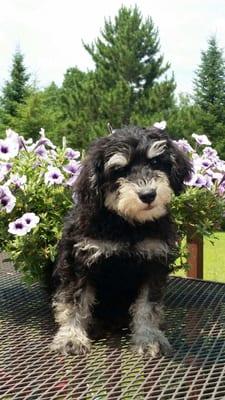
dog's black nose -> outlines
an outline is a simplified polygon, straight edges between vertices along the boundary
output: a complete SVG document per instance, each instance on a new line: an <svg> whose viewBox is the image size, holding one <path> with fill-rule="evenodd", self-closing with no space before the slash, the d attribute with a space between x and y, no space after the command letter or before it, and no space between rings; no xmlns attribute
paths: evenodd
<svg viewBox="0 0 225 400"><path fill-rule="evenodd" d="M146 203L150 203L153 202L153 201L156 197L156 191L157 190L153 189L147 192L145 192L139 193L139 198L140 198L142 202Z"/></svg>

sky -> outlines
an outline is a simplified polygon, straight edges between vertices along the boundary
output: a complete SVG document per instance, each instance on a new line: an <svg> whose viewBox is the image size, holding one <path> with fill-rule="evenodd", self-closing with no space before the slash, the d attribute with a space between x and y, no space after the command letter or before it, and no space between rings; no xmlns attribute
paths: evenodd
<svg viewBox="0 0 225 400"><path fill-rule="evenodd" d="M200 62L201 50L207 49L207 41L211 34L216 36L220 48L225 49L225 0L122 0L103 0L6 0L0 0L0 88L9 77L9 75L13 54L18 47L24 55L24 62L33 78L42 89L54 80L59 86L62 82L64 74L68 68L76 66L82 70L93 69L92 59L83 47L82 42L89 43L94 41L100 34L100 30L104 25L104 19L109 17L113 19L122 5L131 6L137 4L144 18L151 16L155 25L159 31L161 48L165 61L169 61L177 83L177 92L191 92L194 73Z"/></svg>

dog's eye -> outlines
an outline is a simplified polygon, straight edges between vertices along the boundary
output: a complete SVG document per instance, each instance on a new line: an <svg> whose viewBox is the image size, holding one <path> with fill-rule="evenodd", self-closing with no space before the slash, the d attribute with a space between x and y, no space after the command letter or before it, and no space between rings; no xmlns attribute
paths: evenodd
<svg viewBox="0 0 225 400"><path fill-rule="evenodd" d="M155 158L152 158L149 160L151 165L154 166L160 165L159 164L160 161L158 157L153 157Z"/></svg>
<svg viewBox="0 0 225 400"><path fill-rule="evenodd" d="M115 168L109 170L109 175L112 179L115 178L121 177L125 175L126 175L127 171L127 168L125 167L120 167L122 166Z"/></svg>

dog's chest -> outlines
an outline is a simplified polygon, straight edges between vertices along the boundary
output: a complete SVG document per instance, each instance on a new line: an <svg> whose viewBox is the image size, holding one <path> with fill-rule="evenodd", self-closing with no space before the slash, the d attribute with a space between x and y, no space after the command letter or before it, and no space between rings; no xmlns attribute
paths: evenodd
<svg viewBox="0 0 225 400"><path fill-rule="evenodd" d="M74 253L75 257L81 260L86 266L91 267L97 263L102 262L105 260L112 262L119 259L124 260L127 264L129 259L132 265L140 260L150 261L154 259L159 259L167 260L169 252L169 246L165 241L158 239L147 238L141 241L138 241L134 243L126 242L93 239L89 238L85 238L79 242L74 245ZM119 231L118 236L119 238Z"/></svg>
<svg viewBox="0 0 225 400"><path fill-rule="evenodd" d="M113 255L107 259L103 258L96 263L88 271L89 281L93 283L97 293L97 297L104 298L105 300L114 298L114 302L117 298L129 298L131 294L137 294L137 290L144 281L148 280L149 272L148 264L143 260L120 256Z"/></svg>

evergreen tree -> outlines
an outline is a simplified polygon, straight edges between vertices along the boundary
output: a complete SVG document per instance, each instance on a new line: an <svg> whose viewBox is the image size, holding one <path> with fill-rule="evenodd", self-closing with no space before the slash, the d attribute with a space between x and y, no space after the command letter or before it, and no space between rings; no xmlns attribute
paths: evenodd
<svg viewBox="0 0 225 400"><path fill-rule="evenodd" d="M86 73L82 72L76 68L70 68L65 75L62 92L62 105L65 119L64 134L69 137L72 144L86 147L87 143L96 136L106 133L106 126L109 121L114 128L136 122L151 121L155 113L162 112L162 118L166 118L167 114L174 103L174 92L175 86L174 77L168 78L164 75L169 69L169 64L164 64L163 57L160 53L159 36L151 18L144 21L137 7L131 8L121 7L114 21L106 19L104 27L99 38L92 45L83 44L95 63L95 69Z"/></svg>
<svg viewBox="0 0 225 400"><path fill-rule="evenodd" d="M24 102L28 94L29 90L28 84L29 76L26 71L24 64L24 57L18 49L13 57L12 70L11 68L10 80L6 82L5 86L3 87L1 101L1 105L5 115L4 119L6 123L10 120L10 117L15 117L17 112L18 105Z"/></svg>
<svg viewBox="0 0 225 400"><path fill-rule="evenodd" d="M61 94L61 103L63 119L62 130L63 135L67 137L68 144L77 147L81 149L86 148L87 144L95 137L99 135L101 129L98 127L103 125L99 118L99 111L100 103L99 92L94 72L87 72L87 73L80 71L77 67L68 69L64 77Z"/></svg>
<svg viewBox="0 0 225 400"><path fill-rule="evenodd" d="M190 95L184 94L180 94L177 100L176 104L171 111L169 116L167 120L167 127L168 131L173 139L178 139L185 138L189 141L194 142L191 136L193 132L201 134L203 132L200 124L199 123L199 119L203 113L199 106L195 104L193 100Z"/></svg>
<svg viewBox="0 0 225 400"><path fill-rule="evenodd" d="M11 118L10 125L11 127L28 138L31 137L35 140L38 138L40 129L44 128L48 137L52 139L57 144L62 144L62 136L61 132L62 114L60 100L60 89L53 83L43 90L33 90L23 103L19 104L17 108L17 112L16 116Z"/></svg>
<svg viewBox="0 0 225 400"><path fill-rule="evenodd" d="M198 112L196 113L195 120L198 127L195 131L207 134L212 142L213 146L215 146L221 157L225 159L225 78L225 61L223 56L223 52L218 46L215 36L211 36L208 41L208 48L204 51L201 52L201 62L196 72L196 76L194 82L194 99Z"/></svg>
<svg viewBox="0 0 225 400"><path fill-rule="evenodd" d="M124 94L127 102L126 107L126 115L118 121L119 125L129 122L132 114L135 110L143 114L143 106L146 113L151 114L163 107L161 93L167 85L166 99L170 108L173 101L173 96L175 85L173 77L170 79L165 78L164 74L170 67L168 63L164 65L163 57L160 53L159 34L150 17L144 21L140 12L137 7L129 8L123 6L119 11L113 23L111 19L105 21L104 29L101 32L101 36L95 42L90 45L85 45L86 49L92 57L96 67L96 76L98 80L98 86L104 92L115 90L118 94L118 87L124 87ZM124 100L121 96L121 106L118 98L116 114L118 111L119 106L124 107ZM105 117L111 120L115 118L112 111ZM111 93L111 98L119 97ZM124 115L121 109L120 114Z"/></svg>
<svg viewBox="0 0 225 400"><path fill-rule="evenodd" d="M202 51L201 56L201 62L196 72L196 77L194 81L194 96L196 104L200 106L203 111L207 113L213 114L217 122L225 123L225 115L224 111L225 107L225 61L223 56L223 52L218 46L215 36L212 36L208 41L208 47L206 51Z"/></svg>
<svg viewBox="0 0 225 400"><path fill-rule="evenodd" d="M84 45L86 49L92 57L95 63L97 72L99 73L100 81L104 87L109 88L113 87L117 82L121 78L128 82L135 92L151 87L156 79L168 70L169 64L163 65L163 57L159 53L159 41L158 32L155 28L152 20L150 17L143 23L141 14L137 7L131 8L121 7L116 17L114 24L110 19L105 21L104 29L101 32L102 38L98 38L95 43L88 45Z"/></svg>

